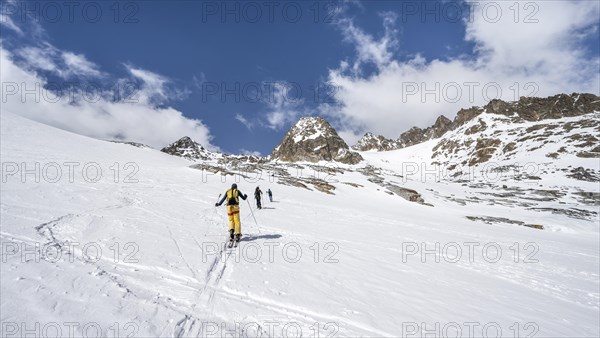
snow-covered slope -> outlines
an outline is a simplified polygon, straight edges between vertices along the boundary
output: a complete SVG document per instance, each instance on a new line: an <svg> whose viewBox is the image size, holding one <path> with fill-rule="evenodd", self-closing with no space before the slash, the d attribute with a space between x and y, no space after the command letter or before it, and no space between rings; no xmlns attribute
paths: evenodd
<svg viewBox="0 0 600 338"><path fill-rule="evenodd" d="M600 116L598 112L579 116L533 122L517 122L508 117L484 112L476 118L453 131L448 132L440 139L435 139L399 150L379 153L361 153L364 158L375 166L399 173L406 182L404 186L418 190L425 196L424 190L434 195L428 198L440 198L466 207L474 215L464 215L497 223L511 221L525 225L534 225L557 231L571 231L580 226L594 231L598 229L600 198L600 164L597 139L600 135ZM496 207L483 214L481 205L492 205ZM509 213L496 205L512 206Z"/></svg>
<svg viewBox="0 0 600 338"><path fill-rule="evenodd" d="M484 113L457 129L447 133L433 149L432 158L441 163L447 164L452 163L471 166L488 162L522 161L535 162L547 164L551 162L566 166L579 162L587 163L586 167L594 167L600 157L600 111L589 114L534 122L521 120L517 121L510 117L502 115Z"/></svg>
<svg viewBox="0 0 600 338"><path fill-rule="evenodd" d="M430 162L436 140L395 151L362 154L367 161L359 166L300 164L247 164L218 171L218 161L202 163L208 167L190 168L187 160L147 148L139 148L79 136L1 112L1 143L2 179L0 213L3 260L1 267L1 308L2 334L24 335L21 323L31 330L54 322L66 337L71 326L77 336L98 329L106 336L133 334L137 336L220 336L232 333L253 336L294 336L298 330L305 336L421 336L425 329L437 335L491 335L501 329L501 336L599 336L599 246L598 213L577 219L567 215L529 209L564 202L592 212L593 206L583 206L570 192L597 192L597 183L567 179L557 182L506 182L518 195L529 195L526 189L543 190L539 185L566 185L569 201L528 200L529 206L509 203L510 197L493 196L500 181L488 186L477 180L459 183L409 174L406 162ZM237 251L223 251L227 220L224 208L214 208L218 195L236 180L241 191L250 195L255 186L273 190L275 201L252 213L251 201L240 206L244 237ZM425 204L411 202L394 194L399 187L420 192ZM544 230L504 222L490 222L490 217L505 218L529 225L543 224ZM35 163L39 164L40 177L36 182Z"/></svg>

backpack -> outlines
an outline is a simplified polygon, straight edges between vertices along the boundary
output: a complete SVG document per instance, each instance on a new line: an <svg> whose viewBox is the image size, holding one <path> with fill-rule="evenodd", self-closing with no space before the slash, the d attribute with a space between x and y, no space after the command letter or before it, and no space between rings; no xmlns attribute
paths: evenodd
<svg viewBox="0 0 600 338"><path fill-rule="evenodd" d="M239 196L238 198L239 193L237 189L229 189L227 192L227 204L230 205L238 205L239 203Z"/></svg>

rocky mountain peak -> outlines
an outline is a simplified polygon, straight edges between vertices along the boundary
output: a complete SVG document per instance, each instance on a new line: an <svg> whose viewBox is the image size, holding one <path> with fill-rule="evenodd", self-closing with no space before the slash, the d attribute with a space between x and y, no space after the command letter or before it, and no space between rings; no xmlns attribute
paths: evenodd
<svg viewBox="0 0 600 338"><path fill-rule="evenodd" d="M347 145L332 126L324 119L320 117L302 117L296 124L289 129L282 141L273 151L270 156L271 160L279 160L291 162L303 161L316 162L324 160L327 161L335 161L348 164L355 164L361 161L362 157L357 153L351 151Z"/></svg>
<svg viewBox="0 0 600 338"><path fill-rule="evenodd" d="M315 139L321 137L327 138L337 136L337 133L334 128L330 125L328 121L321 117L301 117L298 121L290 130L288 133L293 133L296 143L308 139Z"/></svg>
<svg viewBox="0 0 600 338"><path fill-rule="evenodd" d="M199 143L193 140L189 136L184 136L184 137L162 149L161 151L171 155L178 156L185 158L189 160L208 160L211 156L211 152L207 150Z"/></svg>
<svg viewBox="0 0 600 338"><path fill-rule="evenodd" d="M447 131L447 127L448 129L453 121L449 119L443 115L440 115L436 120L433 126L433 130L437 132L443 132ZM436 137L442 136L441 135L441 134L437 136Z"/></svg>
<svg viewBox="0 0 600 338"><path fill-rule="evenodd" d="M449 119L442 115L440 115L436 120L433 125L425 129L414 127L405 132L401 134L397 141L397 148L401 148L410 146L433 139L440 137L448 131L452 129L453 122Z"/></svg>
<svg viewBox="0 0 600 338"><path fill-rule="evenodd" d="M386 138L380 135L374 135L370 132L368 132L351 148L358 151L369 151L373 150L378 151L385 151L397 149L398 145L396 141Z"/></svg>

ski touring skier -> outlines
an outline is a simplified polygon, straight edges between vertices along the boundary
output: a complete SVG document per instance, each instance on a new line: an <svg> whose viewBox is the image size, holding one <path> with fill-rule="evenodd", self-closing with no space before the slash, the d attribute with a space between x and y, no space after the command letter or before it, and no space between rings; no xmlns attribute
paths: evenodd
<svg viewBox="0 0 600 338"><path fill-rule="evenodd" d="M216 207L220 206L227 199L227 211L230 225L229 226L229 242L230 240L229 248L233 245L234 239L237 245L241 238L241 225L239 211L239 200L240 196L243 200L247 200L247 196L237 189L237 184L233 183L230 189L228 189L219 202L215 204Z"/></svg>
<svg viewBox="0 0 600 338"><path fill-rule="evenodd" d="M270 187L267 191L267 194L271 203L272 201L273 203L272 192L270 189Z"/></svg>
<svg viewBox="0 0 600 338"><path fill-rule="evenodd" d="M262 192L259 187L258 185L255 190L254 194L256 201L257 207L258 209L262 209L261 200L262 196Z"/></svg>

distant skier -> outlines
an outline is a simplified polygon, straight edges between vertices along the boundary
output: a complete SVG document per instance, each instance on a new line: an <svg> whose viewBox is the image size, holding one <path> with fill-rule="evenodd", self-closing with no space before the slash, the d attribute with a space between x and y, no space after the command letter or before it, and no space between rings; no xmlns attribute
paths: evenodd
<svg viewBox="0 0 600 338"><path fill-rule="evenodd" d="M239 213L239 197L246 200L247 196L237 189L237 184L233 183L231 188L227 190L225 194L221 200L214 205L218 207L227 199L227 209L230 226L229 225L230 241L233 242L234 240L234 231L235 233L235 241L239 243L241 236L241 225Z"/></svg>
<svg viewBox="0 0 600 338"><path fill-rule="evenodd" d="M272 194L272 190L271 192L270 187L267 192L270 202L273 202Z"/></svg>
<svg viewBox="0 0 600 338"><path fill-rule="evenodd" d="M262 209L261 200L262 196L262 192L259 187L258 185L255 190L254 196L255 196L257 207L258 209Z"/></svg>

